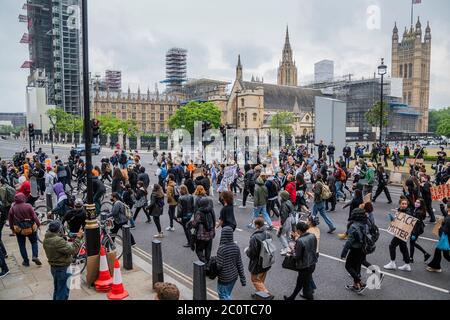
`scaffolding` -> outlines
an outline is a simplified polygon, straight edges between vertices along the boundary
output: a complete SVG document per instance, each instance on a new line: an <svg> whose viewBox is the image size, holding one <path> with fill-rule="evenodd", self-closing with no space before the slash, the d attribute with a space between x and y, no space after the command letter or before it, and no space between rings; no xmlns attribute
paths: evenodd
<svg viewBox="0 0 450 320"><path fill-rule="evenodd" d="M121 92L122 88L122 79L121 75L122 75L121 71L113 70L106 70L105 73L105 83L107 88L111 91L117 92Z"/></svg>
<svg viewBox="0 0 450 320"><path fill-rule="evenodd" d="M160 83L165 83L167 86L167 93L177 92L181 92L183 83L187 82L187 50L180 48L171 48L166 54L166 79Z"/></svg>

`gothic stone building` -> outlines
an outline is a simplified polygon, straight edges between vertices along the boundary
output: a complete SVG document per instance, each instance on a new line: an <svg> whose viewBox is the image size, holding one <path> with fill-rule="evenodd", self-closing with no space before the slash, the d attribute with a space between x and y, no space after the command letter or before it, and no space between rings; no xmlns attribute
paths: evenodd
<svg viewBox="0 0 450 320"><path fill-rule="evenodd" d="M430 71L431 45L431 29L428 22L422 42L422 27L419 18L414 29L412 25L409 31L405 28L402 40L399 44L399 36L396 24L393 30L392 45L392 77L403 78L403 103L408 104L421 114L415 131L424 133L428 132L428 115L429 103Z"/></svg>

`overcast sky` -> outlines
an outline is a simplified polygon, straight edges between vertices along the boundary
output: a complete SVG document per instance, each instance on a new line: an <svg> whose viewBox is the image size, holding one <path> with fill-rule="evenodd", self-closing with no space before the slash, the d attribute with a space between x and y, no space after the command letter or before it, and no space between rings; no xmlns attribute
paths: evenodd
<svg viewBox="0 0 450 320"><path fill-rule="evenodd" d="M373 76L381 57L385 57L387 64L391 66L391 41L393 25L396 20L401 37L405 26L409 27L411 0L318 0L230 0L226 1L200 0L89 0L90 69L94 73L103 73L106 68L122 69L124 90L130 85L133 91L140 85L143 92L149 87L153 91L156 82L163 80L165 75L165 52L171 47L176 46L188 49L188 78L204 77L230 81L234 80L237 55L241 54L245 79L250 79L252 75L264 77L265 82L275 83L277 69L283 47L286 25L289 25L292 46L299 71L299 83L303 84L313 80L314 63L323 59L335 60L335 76L352 73L355 78ZM17 22L24 0L3 0L0 12L0 42L3 47L0 51L0 112L25 111L25 89L28 70L21 70L20 66L27 58L27 46L18 43L27 25ZM422 4L415 6L414 25L419 15L424 29L429 19L432 31L432 55L430 108L440 108L450 105L450 0L422 0ZM376 15L367 14L367 9L373 5L380 7L380 29L376 27ZM160 90L165 87L159 83Z"/></svg>

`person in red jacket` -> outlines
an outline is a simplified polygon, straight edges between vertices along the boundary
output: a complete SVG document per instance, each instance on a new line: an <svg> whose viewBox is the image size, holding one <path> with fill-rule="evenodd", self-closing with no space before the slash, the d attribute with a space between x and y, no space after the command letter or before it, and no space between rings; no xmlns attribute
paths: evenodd
<svg viewBox="0 0 450 320"><path fill-rule="evenodd" d="M296 203L296 182L293 176L292 175L288 175L287 179L288 181L287 186L286 184L285 191L287 191L289 193L291 202L295 205Z"/></svg>
<svg viewBox="0 0 450 320"><path fill-rule="evenodd" d="M21 255L23 259L22 265L27 267L30 265L28 255L26 248L26 238L28 238L31 244L32 248L32 261L38 265L42 265L41 261L38 258L38 243L37 232L35 231L29 235L25 236L19 233L15 233L14 225L18 226L25 222L29 222L33 223L38 227L40 226L40 222L33 208L30 204L26 203L27 199L25 195L19 192L15 196L15 201L9 212L8 216L10 228L16 235Z"/></svg>

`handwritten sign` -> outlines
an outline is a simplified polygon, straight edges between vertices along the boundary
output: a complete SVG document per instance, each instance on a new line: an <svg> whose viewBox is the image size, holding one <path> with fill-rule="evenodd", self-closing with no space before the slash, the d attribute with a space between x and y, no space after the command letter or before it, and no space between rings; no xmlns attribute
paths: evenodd
<svg viewBox="0 0 450 320"><path fill-rule="evenodd" d="M435 186L431 188L431 192L432 200L435 201L439 201L446 197L450 197L450 185L446 185L448 184L444 185Z"/></svg>
<svg viewBox="0 0 450 320"><path fill-rule="evenodd" d="M403 241L407 242L411 235L413 229L418 220L418 219L403 212L397 212L394 219L391 223L387 230L391 234Z"/></svg>
<svg viewBox="0 0 450 320"><path fill-rule="evenodd" d="M219 186L218 190L219 192L226 191L228 190L228 186L233 182L236 177L237 173L237 167L235 166L231 166L226 168L225 167L223 177Z"/></svg>

